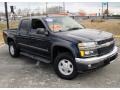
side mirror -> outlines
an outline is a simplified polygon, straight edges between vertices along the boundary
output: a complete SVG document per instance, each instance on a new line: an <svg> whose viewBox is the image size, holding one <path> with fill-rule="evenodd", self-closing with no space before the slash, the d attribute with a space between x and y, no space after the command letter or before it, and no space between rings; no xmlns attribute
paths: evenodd
<svg viewBox="0 0 120 90"><path fill-rule="evenodd" d="M48 32L44 29L46 28L37 28L37 32L35 33L39 34L43 34L48 35Z"/></svg>

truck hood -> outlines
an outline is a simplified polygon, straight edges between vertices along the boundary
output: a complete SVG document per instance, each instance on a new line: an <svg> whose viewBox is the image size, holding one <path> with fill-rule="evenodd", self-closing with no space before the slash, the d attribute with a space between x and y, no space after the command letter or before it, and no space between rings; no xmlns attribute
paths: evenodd
<svg viewBox="0 0 120 90"><path fill-rule="evenodd" d="M59 33L60 36L62 37L66 37L67 39L67 36L69 40L71 38L76 40L76 39L82 42L96 41L99 41L107 39L112 37L112 34L101 30L101 31L94 29L82 29L78 30L75 30L64 32Z"/></svg>

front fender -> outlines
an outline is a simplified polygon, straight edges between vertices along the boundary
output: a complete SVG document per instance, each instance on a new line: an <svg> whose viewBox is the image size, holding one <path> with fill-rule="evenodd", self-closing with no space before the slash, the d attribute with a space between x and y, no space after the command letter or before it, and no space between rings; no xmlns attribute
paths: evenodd
<svg viewBox="0 0 120 90"><path fill-rule="evenodd" d="M75 43L66 41L67 42L57 42L53 44L52 43L51 50L51 60L53 60L53 50L55 46L63 47L69 50L72 54L74 58L77 57L78 50Z"/></svg>

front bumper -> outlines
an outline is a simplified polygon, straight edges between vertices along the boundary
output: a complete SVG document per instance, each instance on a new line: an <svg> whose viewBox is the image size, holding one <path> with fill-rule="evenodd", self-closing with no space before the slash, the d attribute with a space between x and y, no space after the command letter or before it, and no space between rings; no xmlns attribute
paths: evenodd
<svg viewBox="0 0 120 90"><path fill-rule="evenodd" d="M113 50L114 51L112 51L109 53L105 55L98 57L84 58L75 58L75 60L77 64L78 69L80 70L84 70L96 68L101 66L107 63L108 63L113 60L117 57L117 54L118 48L115 46Z"/></svg>

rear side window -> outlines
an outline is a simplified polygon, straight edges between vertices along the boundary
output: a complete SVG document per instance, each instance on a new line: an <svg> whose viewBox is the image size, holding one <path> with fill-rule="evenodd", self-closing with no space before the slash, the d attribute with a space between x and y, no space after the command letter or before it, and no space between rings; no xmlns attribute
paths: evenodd
<svg viewBox="0 0 120 90"><path fill-rule="evenodd" d="M24 34L28 34L27 33L29 30L30 24L29 20L25 19L27 20L22 20L20 26L20 33Z"/></svg>

